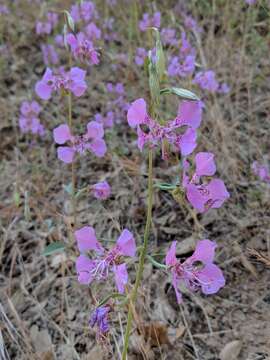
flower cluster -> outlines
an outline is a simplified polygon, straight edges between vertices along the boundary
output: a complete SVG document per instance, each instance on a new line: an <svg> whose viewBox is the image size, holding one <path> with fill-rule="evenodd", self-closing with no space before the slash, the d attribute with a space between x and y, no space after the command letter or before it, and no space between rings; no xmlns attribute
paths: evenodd
<svg viewBox="0 0 270 360"><path fill-rule="evenodd" d="M41 49L43 57L43 61L46 66L53 65L57 65L59 62L59 58L58 54L55 49L54 45L50 44L42 44L41 47Z"/></svg>
<svg viewBox="0 0 270 360"><path fill-rule="evenodd" d="M133 128L137 127L138 142L138 146L141 151L147 143L150 147L161 145L162 151L162 159L168 158L163 145L166 142L174 146L184 156L191 154L197 145L196 140L197 137L196 130L200 125L202 112L202 104L199 102L183 101L179 108L177 118L166 123L166 125L162 125L148 115L146 108L146 104L145 100L141 98L134 101L131 105L128 111L127 117L129 125ZM141 126L143 125L148 127L148 132L146 133ZM186 129L182 134L177 131L183 129L184 126Z"/></svg>
<svg viewBox="0 0 270 360"><path fill-rule="evenodd" d="M255 175L259 177L262 181L267 183L270 184L270 169L268 168L264 165L260 164L256 161L254 161L252 165L252 170Z"/></svg>
<svg viewBox="0 0 270 360"><path fill-rule="evenodd" d="M92 152L98 157L103 157L105 154L107 149L105 141L103 140L104 134L103 126L95 121L90 121L87 125L87 132L83 135L78 135L76 136L72 135L69 126L66 124L62 124L55 128L53 132L54 140L57 144L62 145L69 141L70 146L59 146L57 149L57 154L59 159L66 163L71 163L76 153L80 154L84 154L87 150Z"/></svg>
<svg viewBox="0 0 270 360"><path fill-rule="evenodd" d="M70 12L71 15L75 23L82 22L87 22L93 19L98 17L96 9L94 2L90 1L83 1L78 4L72 5Z"/></svg>
<svg viewBox="0 0 270 360"><path fill-rule="evenodd" d="M23 101L21 105L20 111L19 124L20 129L22 133L28 133L28 132L42 136L43 136L45 132L44 127L40 122L39 118L38 118L40 111L41 113L41 108L39 104L35 101L30 102L26 101Z"/></svg>
<svg viewBox="0 0 270 360"><path fill-rule="evenodd" d="M105 250L98 240L97 240L94 228L89 226L85 226L75 232L75 236L79 250L81 254L76 261L76 269L78 276L78 281L83 284L89 284L95 281L102 281L106 280L111 272L114 272L115 282L119 293L125 293L125 287L128 281L128 275L126 265L123 261L123 257L134 257L136 252L136 246L134 236L129 230L125 229L122 232L115 245L109 250ZM94 251L95 255L93 259L88 257L85 253L89 251Z"/></svg>
<svg viewBox="0 0 270 360"><path fill-rule="evenodd" d="M36 34L39 35L43 35L43 34L47 35L51 34L51 33L56 26L58 22L59 16L58 18L58 14L52 12L48 12L46 17L46 21L43 22L39 21L36 22Z"/></svg>
<svg viewBox="0 0 270 360"><path fill-rule="evenodd" d="M72 92L77 98L83 95L87 88L85 80L86 72L78 67L73 67L69 72L61 71L60 70L59 74L54 75L51 69L47 68L45 73L42 78L42 80L38 81L35 87L35 90L37 94L41 99L46 100L50 99L52 94L54 91L63 93Z"/></svg>
<svg viewBox="0 0 270 360"><path fill-rule="evenodd" d="M212 93L219 92L219 93L223 93L225 94L229 92L230 90L229 86L225 83L220 84L216 79L216 75L214 71L210 70L202 72L198 72L195 77L193 82L201 87L202 90L207 90Z"/></svg>
<svg viewBox="0 0 270 360"><path fill-rule="evenodd" d="M195 163L196 167L193 175L190 180L187 172L190 168L188 161L184 158L183 165L183 178L182 185L186 192L187 199L196 210L201 213L205 212L211 208L220 208L222 205L230 196L225 186L223 180L214 178L210 180L210 182L206 183L202 181L202 177L206 176L208 177L214 175L216 171L216 167L214 159L214 154L206 152L198 152L195 157Z"/></svg>
<svg viewBox="0 0 270 360"><path fill-rule="evenodd" d="M172 276L172 283L176 294L177 302L182 303L182 297L179 288L180 283L183 282L188 289L192 291L197 291L199 288L205 295L217 293L225 284L225 280L221 270L213 263L216 245L215 242L206 239L198 242L195 251L192 256L188 258L182 263L176 258L176 250L177 242L174 241L167 253L165 263Z"/></svg>
<svg viewBox="0 0 270 360"><path fill-rule="evenodd" d="M90 65L95 65L99 64L99 54L94 47L92 41L87 39L86 35L82 32L81 32L76 35L72 34L68 34L67 37L67 42L70 46L74 57L81 62Z"/></svg>

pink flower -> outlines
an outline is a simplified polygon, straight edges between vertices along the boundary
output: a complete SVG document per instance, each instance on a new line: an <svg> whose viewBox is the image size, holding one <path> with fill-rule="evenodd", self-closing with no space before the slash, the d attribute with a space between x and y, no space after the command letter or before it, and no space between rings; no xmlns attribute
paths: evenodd
<svg viewBox="0 0 270 360"><path fill-rule="evenodd" d="M176 241L173 242L167 253L165 262L172 275L172 283L176 294L177 302L182 303L182 297L179 288L180 282L184 283L189 290L196 291L199 289L206 295L213 294L219 291L225 284L225 280L221 270L213 263L216 245L215 242L206 239L199 241L192 256L188 258L182 263L176 257Z"/></svg>
<svg viewBox="0 0 270 360"><path fill-rule="evenodd" d="M83 284L90 284L93 280L100 281L105 280L108 278L110 271L114 273L117 288L120 293L124 293L126 285L128 281L128 275L126 265L122 260L122 256L134 257L136 252L136 247L135 240L132 233L126 229L123 230L114 247L109 250L105 250L97 240L94 229L88 226L86 226L74 232L80 252L84 252L92 250L95 252L96 256L93 260L82 254L76 259L76 268L78 276L78 281Z"/></svg>
<svg viewBox="0 0 270 360"><path fill-rule="evenodd" d="M141 151L146 144L148 144L152 147L162 144L165 140L179 150L183 156L189 155L196 148L196 137L197 137L195 129L200 125L202 112L202 104L198 102L183 101L179 110L176 119L170 121L165 125L161 125L150 117L147 112L145 100L141 98L132 103L128 111L127 117L129 125L133 128L137 127L138 142L138 146ZM177 130L185 125L188 128L180 135ZM148 132L146 133L141 127L142 124L148 127ZM163 151L162 158L166 159L166 154Z"/></svg>
<svg viewBox="0 0 270 360"><path fill-rule="evenodd" d="M101 31L96 25L94 22L92 22L88 24L85 29L85 32L90 40L94 41L101 38Z"/></svg>
<svg viewBox="0 0 270 360"><path fill-rule="evenodd" d="M93 46L93 43L89 40L86 37L82 32L81 32L76 35L72 34L68 34L67 37L67 42L71 47L72 52L75 58L79 60L84 63L86 63L89 65L95 65L99 64L99 54Z"/></svg>
<svg viewBox="0 0 270 360"><path fill-rule="evenodd" d="M144 13L143 15L143 19L139 22L139 27L142 32L146 32L149 27L153 27L160 28L161 16L160 12L155 12L153 16L154 17L150 17L148 13Z"/></svg>
<svg viewBox="0 0 270 360"><path fill-rule="evenodd" d="M110 327L109 326L108 316L111 309L109 305L104 305L106 306L101 306L96 308L94 312L91 315L89 322L90 327L93 328L96 324L98 328L97 337L102 339L105 335L106 336L109 331Z"/></svg>
<svg viewBox="0 0 270 360"><path fill-rule="evenodd" d="M207 70L209 71L202 72L198 72L195 77L194 82L195 83L199 85L203 90L207 90L212 93L214 93L218 90L219 86L219 84L216 79L215 76L215 72L211 70Z"/></svg>
<svg viewBox="0 0 270 360"><path fill-rule="evenodd" d="M70 145L68 146L59 146L57 149L58 158L66 163L71 163L76 153L83 154L88 150L94 153L98 157L103 157L105 154L107 149L105 141L103 139L104 133L103 126L95 121L92 121L87 124L87 131L84 135L78 136L73 136L70 131L69 126L65 124L60 125L53 130L54 141L58 144L62 145L69 141Z"/></svg>
<svg viewBox="0 0 270 360"><path fill-rule="evenodd" d="M219 208L230 196L225 186L223 181L219 179L213 179L208 183L201 183L201 176L211 176L215 174L216 170L216 166L214 160L214 156L212 153L202 152L198 152L195 157L196 168L190 182L186 172L190 166L186 160L183 167L183 181L182 183L186 191L186 195L188 200L191 204L197 211L201 213L205 212L211 208Z"/></svg>
<svg viewBox="0 0 270 360"><path fill-rule="evenodd" d="M109 184L105 181L97 183L92 186L91 185L91 190L96 198L99 199L104 200L108 198L111 194L111 188Z"/></svg>
<svg viewBox="0 0 270 360"><path fill-rule="evenodd" d="M92 19L97 17L97 14L95 4L91 1L84 1L79 4L76 4L71 7L70 13L75 23L82 21L88 22Z"/></svg>
<svg viewBox="0 0 270 360"><path fill-rule="evenodd" d="M178 41L176 37L176 30L171 28L163 28L161 32L161 36L163 43L167 45L176 46L178 45Z"/></svg>
<svg viewBox="0 0 270 360"><path fill-rule="evenodd" d="M268 168L264 165L259 164L257 161L254 161L252 165L252 169L254 174L257 176L263 181L270 184L270 172L269 168Z"/></svg>
<svg viewBox="0 0 270 360"><path fill-rule="evenodd" d="M25 133L30 132L33 134L37 134L41 136L43 136L45 132L44 127L40 122L38 116L41 110L41 108L39 104L35 101L30 102L24 101L21 106L20 111L21 113L19 119L19 126L22 133Z"/></svg>
<svg viewBox="0 0 270 360"><path fill-rule="evenodd" d="M87 88L86 82L85 81L86 71L83 70L77 67L73 67L69 72L62 72L57 75L53 75L51 68L47 68L45 73L43 76L42 80L37 82L35 88L36 93L41 99L46 100L50 99L52 92L56 91L59 92L72 92L77 98L83 95Z"/></svg>

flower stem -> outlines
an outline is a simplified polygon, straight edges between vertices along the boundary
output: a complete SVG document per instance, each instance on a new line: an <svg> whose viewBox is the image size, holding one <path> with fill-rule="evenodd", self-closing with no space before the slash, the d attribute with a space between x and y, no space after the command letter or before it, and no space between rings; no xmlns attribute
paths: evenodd
<svg viewBox="0 0 270 360"><path fill-rule="evenodd" d="M147 212L147 216L144 234L144 240L142 249L140 255L139 262L139 266L137 271L136 276L135 284L130 297L129 304L127 323L125 335L124 340L124 346L122 354L122 360L126 360L127 356L128 347L133 315L132 314L132 308L134 303L136 302L138 289L142 278L144 268L145 256L146 258L148 244L149 236L152 220L153 195L153 150L151 149L149 150L148 165L148 195Z"/></svg>
<svg viewBox="0 0 270 360"><path fill-rule="evenodd" d="M72 178L71 200L72 204L72 208L73 224L75 227L76 223L76 206L75 189L76 185L75 166L75 161L73 158L71 166ZM70 91L68 94L68 122L71 133L72 131L72 96Z"/></svg>

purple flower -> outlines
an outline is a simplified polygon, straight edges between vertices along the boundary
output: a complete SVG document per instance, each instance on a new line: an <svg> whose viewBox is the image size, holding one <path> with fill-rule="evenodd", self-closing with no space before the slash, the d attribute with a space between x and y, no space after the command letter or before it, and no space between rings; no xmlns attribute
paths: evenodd
<svg viewBox="0 0 270 360"><path fill-rule="evenodd" d="M94 41L101 38L101 30L98 28L94 22L92 22L88 24L85 29L85 32L87 36L90 40Z"/></svg>
<svg viewBox="0 0 270 360"><path fill-rule="evenodd" d="M178 40L176 38L176 30L171 28L163 28L161 32L161 36L162 40L165 45L177 46L178 44Z"/></svg>
<svg viewBox="0 0 270 360"><path fill-rule="evenodd" d="M177 302L182 303L182 297L179 288L180 282L184 283L186 287L192 291L197 291L199 288L205 295L213 294L219 291L225 284L225 280L221 270L213 263L216 245L215 242L206 239L199 241L192 256L188 258L182 263L176 257L176 241L173 242L167 253L165 262L172 275L172 283L176 294Z"/></svg>
<svg viewBox="0 0 270 360"><path fill-rule="evenodd" d="M92 1L84 1L79 4L76 4L71 7L70 13L75 23L82 21L89 22L91 19L96 18L98 17L95 5Z"/></svg>
<svg viewBox="0 0 270 360"><path fill-rule="evenodd" d="M254 5L255 4L257 0L245 0L245 2L249 5Z"/></svg>
<svg viewBox="0 0 270 360"><path fill-rule="evenodd" d="M77 98L83 95L87 88L86 82L85 81L86 71L83 70L77 67L73 67L69 72L63 72L57 75L53 75L51 68L47 68L45 73L43 76L42 80L37 82L35 88L36 93L41 99L46 100L50 99L52 92L56 91L59 92L72 92Z"/></svg>
<svg viewBox="0 0 270 360"><path fill-rule="evenodd" d="M148 13L144 13L143 15L143 19L139 22L139 29L143 32L148 31L146 30L150 27L154 27L159 28L160 26L161 19L161 15L160 12L155 12L152 18Z"/></svg>
<svg viewBox="0 0 270 360"><path fill-rule="evenodd" d="M71 50L75 58L82 62L83 63L85 63L89 65L95 65L99 64L99 54L93 46L93 43L89 40L87 40L85 35L81 32L76 35L72 34L68 34L67 37L67 43L71 46Z"/></svg>
<svg viewBox="0 0 270 360"><path fill-rule="evenodd" d="M109 128L113 127L114 123L114 118L115 116L113 112L111 111L110 111L104 116L103 116L99 113L98 112L95 116L95 121L97 121L99 123L103 124L104 128Z"/></svg>
<svg viewBox="0 0 270 360"><path fill-rule="evenodd" d="M135 59L135 63L139 66L142 66L144 63L145 59L147 56L147 51L143 48L137 48L136 51Z"/></svg>
<svg viewBox="0 0 270 360"><path fill-rule="evenodd" d="M105 181L97 183L92 186L91 185L91 190L96 198L99 199L104 200L108 198L111 194L111 188L109 184Z"/></svg>
<svg viewBox="0 0 270 360"><path fill-rule="evenodd" d="M96 308L92 314L91 314L89 322L90 327L92 328L96 325L98 328L98 338L105 336L109 332L109 328L108 315L110 311L110 306L106 305L105 306L101 306Z"/></svg>
<svg viewBox="0 0 270 360"><path fill-rule="evenodd" d="M201 183L201 176L211 176L215 174L216 170L216 166L214 160L214 156L212 153L202 152L198 152L195 157L196 168L194 173L190 181L186 173L190 165L185 161L183 169L183 180L182 182L186 192L187 199L196 210L201 213L205 212L211 208L219 208L230 196L225 186L223 181L219 179L213 179L208 183Z"/></svg>
<svg viewBox="0 0 270 360"><path fill-rule="evenodd" d="M215 76L215 72L211 70L210 70L203 72L199 72L197 73L193 82L197 84L201 87L202 90L207 90L212 93L214 93L218 90L219 86L219 84L216 79Z"/></svg>
<svg viewBox="0 0 270 360"><path fill-rule="evenodd" d="M152 147L162 144L165 141L177 148L183 156L190 155L196 146L196 137L197 137L195 129L199 127L201 121L202 109L201 102L183 101L177 115L176 119L170 121L165 125L161 125L150 117L147 112L145 100L141 98L132 103L128 111L127 117L129 125L133 128L137 127L138 142L138 146L141 151L146 144L148 144ZM179 134L177 129L187 125L185 132ZM148 126L148 133L144 132L140 125ZM168 156L163 152L161 157L164 159ZM161 150L164 150L163 145Z"/></svg>
<svg viewBox="0 0 270 360"><path fill-rule="evenodd" d="M84 135L78 136L73 136L70 131L69 126L65 124L60 125L53 130L54 141L58 144L62 145L69 141L70 145L68 146L59 146L57 149L58 158L66 163L71 163L76 153L83 154L88 150L94 153L98 157L103 157L105 154L107 149L105 141L103 139L104 133L103 126L95 121L90 121L87 125L87 131Z"/></svg>
<svg viewBox="0 0 270 360"><path fill-rule="evenodd" d="M52 12L48 12L47 15L47 19L45 22L37 21L36 24L36 33L37 35L41 35L46 34L44 35L49 35L56 26L58 22L59 16L58 18L58 14Z"/></svg>
<svg viewBox="0 0 270 360"><path fill-rule="evenodd" d="M186 15L184 19L184 23L187 28L194 31L195 32L199 33L202 32L202 28L199 27L195 19L190 16L188 16Z"/></svg>
<svg viewBox="0 0 270 360"><path fill-rule="evenodd" d="M260 164L256 161L254 161L252 165L252 169L254 174L257 176L263 181L270 184L270 170L265 166Z"/></svg>
<svg viewBox="0 0 270 360"><path fill-rule="evenodd" d="M218 91L219 93L224 94L228 94L230 92L230 88L228 84L226 83L222 83L219 88Z"/></svg>
<svg viewBox="0 0 270 360"><path fill-rule="evenodd" d="M0 15L8 15L10 13L8 7L5 5L0 5Z"/></svg>
<svg viewBox="0 0 270 360"><path fill-rule="evenodd" d="M45 132L43 125L41 124L39 119L38 116L41 110L41 108L39 104L35 101L30 102L24 101L21 106L20 110L19 125L21 132L24 133L30 132L33 134L37 134L41 136L43 136Z"/></svg>
<svg viewBox="0 0 270 360"><path fill-rule="evenodd" d="M43 57L43 61L46 66L51 65L49 64L55 65L59 63L59 58L57 53L53 45L49 44L42 44L41 47Z"/></svg>
<svg viewBox="0 0 270 360"><path fill-rule="evenodd" d="M97 240L94 229L88 226L86 226L74 232L80 252L85 252L91 250L95 252L96 257L92 259L82 254L76 259L76 268L78 276L78 281L83 284L90 284L93 280L100 281L105 280L108 278L110 271L114 273L116 285L119 292L123 294L128 280L128 275L125 263L121 260L123 256L134 257L136 252L136 247L135 240L132 233L126 229L123 230L114 247L109 250L105 250Z"/></svg>

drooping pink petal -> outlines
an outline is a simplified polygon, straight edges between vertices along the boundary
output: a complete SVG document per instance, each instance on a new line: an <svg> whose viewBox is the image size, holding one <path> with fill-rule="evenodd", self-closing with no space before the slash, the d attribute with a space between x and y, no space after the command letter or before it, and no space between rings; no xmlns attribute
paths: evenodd
<svg viewBox="0 0 270 360"><path fill-rule="evenodd" d="M115 276L115 280L117 288L119 293L124 294L125 292L125 287L128 281L128 275L125 262L124 264L116 265L113 268L113 269Z"/></svg>
<svg viewBox="0 0 270 360"><path fill-rule="evenodd" d="M165 263L167 267L168 266L171 267L171 266L175 266L177 263L176 253L176 249L177 241L173 241L170 248L169 249L166 255Z"/></svg>
<svg viewBox="0 0 270 360"><path fill-rule="evenodd" d="M205 206L204 206L208 199L208 197L203 196L203 195L197 186L193 184L188 184L186 187L186 193L188 201L192 204L192 206L200 212L204 212L205 208Z"/></svg>
<svg viewBox="0 0 270 360"><path fill-rule="evenodd" d="M207 187L210 193L210 197L212 201L213 199L213 204L210 206L213 208L217 208L221 207L225 200L226 201L230 196L230 195L227 190L223 181L219 179L212 179L208 185Z"/></svg>
<svg viewBox="0 0 270 360"><path fill-rule="evenodd" d="M95 266L95 262L87 257L83 255L80 255L76 260L76 271L78 275L78 281L82 284L90 284L93 278L91 274L91 269L92 271Z"/></svg>
<svg viewBox="0 0 270 360"><path fill-rule="evenodd" d="M207 239L203 240L202 240L197 243L196 248L194 252L190 258L189 258L192 262L196 261L200 261L204 263L204 264L213 262L215 254L216 243Z"/></svg>
<svg viewBox="0 0 270 360"><path fill-rule="evenodd" d="M180 138L178 142L178 145L181 151L181 154L184 156L191 154L196 147L197 145L196 141L197 137L196 131L194 129L190 128L188 128L184 134L180 136Z"/></svg>
<svg viewBox="0 0 270 360"><path fill-rule="evenodd" d="M128 122L129 126L133 128L140 124L144 123L146 116L147 118L146 104L145 100L142 98L135 100L131 105L128 110L127 117Z"/></svg>
<svg viewBox="0 0 270 360"><path fill-rule="evenodd" d="M73 148L66 146L59 146L57 149L57 153L58 159L63 161L63 162L67 163L67 164L72 162L75 154L75 150Z"/></svg>
<svg viewBox="0 0 270 360"><path fill-rule="evenodd" d="M77 243L78 248L80 252L82 252L90 250L94 250L98 252L102 252L103 250L102 246L101 245L97 240L94 228L89 226L85 226L80 229L75 231L75 236Z"/></svg>
<svg viewBox="0 0 270 360"><path fill-rule="evenodd" d="M61 124L53 130L53 134L54 140L57 144L63 144L67 141L71 139L71 135L69 127L67 124Z"/></svg>
<svg viewBox="0 0 270 360"><path fill-rule="evenodd" d="M177 302L179 305L182 301L182 296L180 291L179 290L180 279L175 272L173 272L172 277L172 283L175 291Z"/></svg>
<svg viewBox="0 0 270 360"><path fill-rule="evenodd" d="M216 167L214 159L214 154L207 152L200 152L195 155L196 170L196 174L199 176L209 176L214 175L216 171Z"/></svg>
<svg viewBox="0 0 270 360"><path fill-rule="evenodd" d="M181 124L190 126L194 129L196 129L200 126L202 115L202 105L200 101L183 101L180 105L178 109L178 113L177 118L180 122Z"/></svg>
<svg viewBox="0 0 270 360"><path fill-rule="evenodd" d="M149 135L144 133L140 128L140 126L138 126L137 129L137 144L140 151L142 151L144 146L148 141L149 139Z"/></svg>
<svg viewBox="0 0 270 360"><path fill-rule="evenodd" d="M89 145L90 150L98 157L103 157L105 154L107 150L107 147L105 141L102 139L98 139L93 141Z"/></svg>
<svg viewBox="0 0 270 360"><path fill-rule="evenodd" d="M213 294L219 291L219 289L223 287L225 284L225 280L222 272L216 264L209 263L201 270L197 273L197 276L201 286L202 292L205 294Z"/></svg>
<svg viewBox="0 0 270 360"><path fill-rule="evenodd" d="M129 230L125 229L124 229L120 235L117 241L117 245L119 248L119 254L126 256L134 257L136 252L136 245L135 240L133 235Z"/></svg>
<svg viewBox="0 0 270 360"><path fill-rule="evenodd" d="M104 134L104 132L103 125L99 123L96 121L90 121L87 125L87 134L89 138L94 139L99 139L103 138Z"/></svg>

